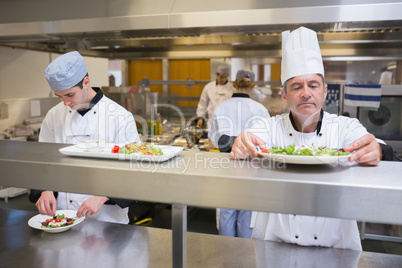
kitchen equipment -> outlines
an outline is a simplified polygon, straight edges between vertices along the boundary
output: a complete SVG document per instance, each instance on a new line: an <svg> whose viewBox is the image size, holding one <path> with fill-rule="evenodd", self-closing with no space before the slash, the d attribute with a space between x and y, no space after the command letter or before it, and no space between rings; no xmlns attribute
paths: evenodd
<svg viewBox="0 0 402 268"><path fill-rule="evenodd" d="M402 141L402 86L399 86L399 90L395 90L390 93L386 86L383 86L383 93L382 93L380 106L378 109L366 107L358 107L357 112L357 117L363 125L367 128L368 132L372 133L378 138L385 140L397 140Z"/></svg>
<svg viewBox="0 0 402 268"><path fill-rule="evenodd" d="M158 97L158 93L154 92L142 92L136 89L139 87L103 87L102 89L107 96L124 107L134 115L142 117L145 121L150 120L155 120L158 114L157 109Z"/></svg>
<svg viewBox="0 0 402 268"><path fill-rule="evenodd" d="M208 134L208 130L207 129L199 128L195 126L190 126L185 129L184 130L184 137L186 138L187 142L190 147L195 146L193 145L198 144L201 138L207 138Z"/></svg>

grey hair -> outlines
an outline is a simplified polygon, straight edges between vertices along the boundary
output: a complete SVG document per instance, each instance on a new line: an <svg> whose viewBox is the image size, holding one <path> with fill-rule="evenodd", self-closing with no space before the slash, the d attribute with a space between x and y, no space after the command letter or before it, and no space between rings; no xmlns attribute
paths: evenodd
<svg viewBox="0 0 402 268"><path fill-rule="evenodd" d="M287 92L287 90L286 86L289 80L290 80L294 77L290 78L283 83L283 88L285 95ZM318 74L321 78L323 82L323 86L325 87L325 85L326 85L324 76L321 74L317 73L317 76Z"/></svg>

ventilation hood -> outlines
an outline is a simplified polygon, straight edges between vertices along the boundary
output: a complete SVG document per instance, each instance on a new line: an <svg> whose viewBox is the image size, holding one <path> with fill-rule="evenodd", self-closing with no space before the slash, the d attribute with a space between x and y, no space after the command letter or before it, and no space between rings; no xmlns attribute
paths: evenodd
<svg viewBox="0 0 402 268"><path fill-rule="evenodd" d="M281 32L303 26L310 28L318 32L321 49L324 57L331 60L362 59L402 59L402 5L400 1L329 0L325 1L319 0L296 1L290 0L250 0L246 1L230 0L134 0L82 0L59 1L6 0L0 2L0 45L9 47L60 53L77 50L83 55L110 58L126 59L143 58L188 58L243 57L269 58L275 61L280 58Z"/></svg>

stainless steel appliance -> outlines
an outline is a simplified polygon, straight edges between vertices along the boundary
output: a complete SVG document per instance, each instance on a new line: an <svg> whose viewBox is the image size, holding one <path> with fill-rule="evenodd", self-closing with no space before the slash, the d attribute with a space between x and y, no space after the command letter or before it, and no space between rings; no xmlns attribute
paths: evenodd
<svg viewBox="0 0 402 268"><path fill-rule="evenodd" d="M378 138L384 140L387 144L391 145L398 154L402 154L402 85L383 85L382 88L380 108L375 109L364 107L357 107L357 117L370 133L374 134Z"/></svg>

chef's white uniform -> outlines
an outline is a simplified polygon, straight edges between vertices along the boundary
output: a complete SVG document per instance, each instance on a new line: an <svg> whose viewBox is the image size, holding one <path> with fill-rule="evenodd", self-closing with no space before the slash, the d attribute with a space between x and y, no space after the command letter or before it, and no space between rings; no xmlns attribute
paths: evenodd
<svg viewBox="0 0 402 268"><path fill-rule="evenodd" d="M355 220L345 220L320 217L257 212L257 217L254 228L253 238L267 240L298 244L305 246L319 246L358 250L362 250L357 224ZM331 114L324 112L321 126L317 132L309 133L303 133L296 131L293 127L288 114L279 115L268 119L265 123L260 121L255 124L252 128L247 130L257 135L267 142L267 147L275 146L302 145L326 146L330 148L342 148L347 146L357 139L368 133L366 129L360 124L358 120Z"/></svg>
<svg viewBox="0 0 402 268"><path fill-rule="evenodd" d="M224 101L229 99L235 91L235 89L230 81L223 85L219 85L216 81L211 81L205 86L201 94L196 113L200 117L206 117L211 118L215 109L218 105Z"/></svg>
<svg viewBox="0 0 402 268"><path fill-rule="evenodd" d="M123 144L131 142L140 142L133 115L121 106L104 95L84 116L66 106L62 102L50 109L45 118L41 126L39 137L39 142L63 143L76 144L92 140L101 141L108 143ZM88 217L103 221L122 223L128 223L128 208L123 209L117 205L104 205L97 214ZM59 192L57 199L57 209L65 209L78 210L82 203L93 195L87 195L71 193Z"/></svg>
<svg viewBox="0 0 402 268"><path fill-rule="evenodd" d="M261 104L253 100L245 94L235 93L232 98L229 99L217 106L210 121L208 137L214 145L216 147L218 147L218 140L222 135L233 136L237 136L246 129L257 123L255 121L266 119L270 117L267 109Z"/></svg>
<svg viewBox="0 0 402 268"><path fill-rule="evenodd" d="M249 95L240 93L234 93L232 98L229 99L217 106L210 121L208 136L215 147L219 147L217 142L222 135L233 136L237 136L242 132L253 124L253 122L260 120L264 120L270 117L267 109L261 104L251 99ZM254 223L255 214L249 211L230 209L222 209L217 209L217 225L220 235L235 237L237 232L237 236L244 238L251 238L252 230Z"/></svg>

